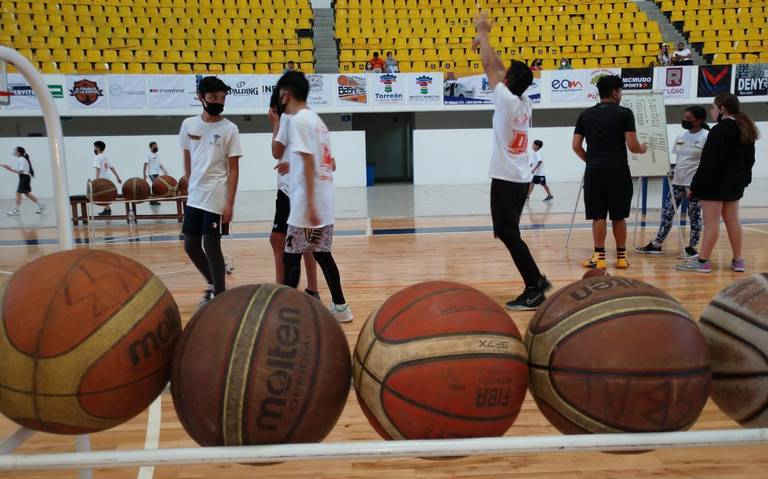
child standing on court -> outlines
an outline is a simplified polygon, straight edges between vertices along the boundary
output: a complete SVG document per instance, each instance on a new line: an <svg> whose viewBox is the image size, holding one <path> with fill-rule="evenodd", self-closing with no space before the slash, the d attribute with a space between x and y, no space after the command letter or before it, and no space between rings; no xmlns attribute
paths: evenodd
<svg viewBox="0 0 768 479"><path fill-rule="evenodd" d="M106 144L101 140L94 142L94 152L95 156L93 164L96 179L103 178L113 181L111 173L113 173L119 185L123 183L117 171L109 162L104 153L106 149ZM103 211L98 214L100 216L107 216L111 215L111 208L108 204Z"/></svg>
<svg viewBox="0 0 768 479"><path fill-rule="evenodd" d="M5 213L10 216L20 216L20 211L19 207L21 203L22 195L26 196L36 204L38 205L38 214L43 213L47 207L40 203L38 198L31 193L31 178L35 175L29 156L23 147L16 147L14 150L14 155L16 159L14 167L6 164L0 165L10 172L18 174L19 178L17 189L15 202L16 206L12 210Z"/></svg>
<svg viewBox="0 0 768 479"><path fill-rule="evenodd" d="M533 178L528 191L528 197L530 197L535 185L542 185L548 195L543 201L551 201L554 197L551 193L551 191L546 182L546 179L544 171L544 161L540 150L543 148L543 142L540 140L534 140L532 148L533 152L532 156L533 156L532 168Z"/></svg>
<svg viewBox="0 0 768 479"><path fill-rule="evenodd" d="M164 175L168 175L168 173L164 166L160 163L158 155L159 148L155 141L149 143L150 152L147 156L147 159L144 164L143 171L143 176L145 180L149 179L149 183L151 186L155 179L159 176L161 171ZM160 205L160 202L156 201L150 201L150 205Z"/></svg>
<svg viewBox="0 0 768 479"><path fill-rule="evenodd" d="M239 163L242 153L238 129L236 125L222 116L226 97L230 89L221 79L211 76L201 79L197 87L198 98L204 108L202 114L184 120L180 129L179 138L184 157L184 170L189 182L188 197L182 229L185 251L207 282L208 286L200 303L201 306L225 290L226 267L221 247L221 236L229 234L229 225L232 220L239 173Z"/></svg>

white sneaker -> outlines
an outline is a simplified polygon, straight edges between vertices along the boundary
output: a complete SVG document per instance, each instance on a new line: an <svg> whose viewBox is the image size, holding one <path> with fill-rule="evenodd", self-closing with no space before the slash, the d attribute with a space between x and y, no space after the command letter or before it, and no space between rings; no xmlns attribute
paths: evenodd
<svg viewBox="0 0 768 479"><path fill-rule="evenodd" d="M354 318L350 307L346 304L340 305L332 304L329 308L329 310L333 315L337 322L342 323L346 323L351 322Z"/></svg>
<svg viewBox="0 0 768 479"><path fill-rule="evenodd" d="M7 212L6 211L6 215L11 216L19 216L20 214L20 212L18 208L15 208L11 210Z"/></svg>
<svg viewBox="0 0 768 479"><path fill-rule="evenodd" d="M41 214L47 210L47 206L43 204L40 204L37 212L35 213L40 214Z"/></svg>

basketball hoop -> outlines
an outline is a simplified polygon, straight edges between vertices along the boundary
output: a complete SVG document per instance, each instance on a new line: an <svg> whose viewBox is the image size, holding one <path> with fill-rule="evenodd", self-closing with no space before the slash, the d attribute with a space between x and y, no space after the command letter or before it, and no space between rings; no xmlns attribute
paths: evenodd
<svg viewBox="0 0 768 479"><path fill-rule="evenodd" d="M8 88L8 80L7 75L6 62L0 59L0 107L10 105L11 93Z"/></svg>

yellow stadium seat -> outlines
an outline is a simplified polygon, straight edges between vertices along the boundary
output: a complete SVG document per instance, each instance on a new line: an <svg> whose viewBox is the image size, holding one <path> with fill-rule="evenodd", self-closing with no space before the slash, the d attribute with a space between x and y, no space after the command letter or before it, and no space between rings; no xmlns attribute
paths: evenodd
<svg viewBox="0 0 768 479"><path fill-rule="evenodd" d="M193 70L192 69L189 63L178 63L180 64L176 64L176 69L178 73L189 73Z"/></svg>
<svg viewBox="0 0 768 479"><path fill-rule="evenodd" d="M176 73L176 69L175 64L171 63L163 63L160 68L162 74L172 74Z"/></svg>
<svg viewBox="0 0 768 479"><path fill-rule="evenodd" d="M141 63L131 62L133 63L128 63L128 73L135 74L139 74L143 72L143 68Z"/></svg>
<svg viewBox="0 0 768 479"><path fill-rule="evenodd" d="M254 66L253 64L249 63L243 63L239 65L239 67L240 73L247 74L251 74L255 73Z"/></svg>
<svg viewBox="0 0 768 479"><path fill-rule="evenodd" d="M255 66L255 73L260 74L267 74L270 72L269 65L264 63L257 63Z"/></svg>

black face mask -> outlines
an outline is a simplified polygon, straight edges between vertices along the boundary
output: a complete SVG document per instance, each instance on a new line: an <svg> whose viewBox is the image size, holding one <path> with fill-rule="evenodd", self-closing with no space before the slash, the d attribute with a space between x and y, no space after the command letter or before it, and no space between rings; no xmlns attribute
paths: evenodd
<svg viewBox="0 0 768 479"><path fill-rule="evenodd" d="M99 154L98 150L94 150L94 154L98 155Z"/></svg>
<svg viewBox="0 0 768 479"><path fill-rule="evenodd" d="M154 148L151 150L153 153L157 153L159 151L158 148Z"/></svg>
<svg viewBox="0 0 768 479"><path fill-rule="evenodd" d="M691 130L694 126L693 121L683 120L681 124L682 128L686 130Z"/></svg>
<svg viewBox="0 0 768 479"><path fill-rule="evenodd" d="M224 103L217 103L205 102L204 109L209 115L214 116L220 116L224 109Z"/></svg>

